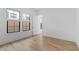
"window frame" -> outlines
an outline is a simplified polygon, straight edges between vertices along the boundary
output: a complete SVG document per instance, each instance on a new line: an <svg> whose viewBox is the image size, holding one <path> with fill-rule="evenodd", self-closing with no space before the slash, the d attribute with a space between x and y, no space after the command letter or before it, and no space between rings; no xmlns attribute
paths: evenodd
<svg viewBox="0 0 79 59"><path fill-rule="evenodd" d="M6 12L7 14L7 33L12 33L20 32L20 16L20 12L18 11L13 10L9 9L8 8ZM17 16L17 13L16 16L17 17L19 18L13 18L15 19L11 18L13 19L9 19L10 14L9 16L8 11L9 10L10 10L14 12L17 12L19 15L19 16ZM14 30L11 32L9 30L9 23L8 22L10 21L14 21ZM16 21L18 21L18 28L17 26L18 30L17 32L15 29L16 28L15 24ZM15 13L14 13L14 14L15 14Z"/></svg>
<svg viewBox="0 0 79 59"><path fill-rule="evenodd" d="M30 31L30 21L30 16L27 16L25 13L26 16L25 17L28 17L28 20L27 19L25 20L25 18L23 18L24 20L22 20L22 31L29 31ZM27 26L28 25L24 26L23 24L23 22L27 22L27 21L29 22L29 26ZM29 27L29 28L28 30L26 30L28 29L24 30L24 27L25 27L28 28Z"/></svg>

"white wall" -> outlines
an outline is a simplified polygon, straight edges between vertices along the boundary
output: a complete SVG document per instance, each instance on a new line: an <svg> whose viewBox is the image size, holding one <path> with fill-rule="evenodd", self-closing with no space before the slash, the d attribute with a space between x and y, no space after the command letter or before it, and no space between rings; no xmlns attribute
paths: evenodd
<svg viewBox="0 0 79 59"><path fill-rule="evenodd" d="M25 37L32 36L32 19L31 22L31 28L30 26L31 30L29 31L23 32L22 30L22 26L19 27L21 28L20 32L14 33L8 33L7 35L7 29L6 31L7 27L6 23L7 25L6 20L7 22L6 13L6 9L3 8L3 10L1 7L0 12L0 45L6 43L10 42L21 39ZM20 9L16 8L15 9L11 9L14 10L21 12L20 13L20 21L22 21L22 15L21 17L22 13L33 15L31 14L32 12L28 10L30 9L22 9L18 8ZM22 24L22 23L21 22L21 24Z"/></svg>
<svg viewBox="0 0 79 59"><path fill-rule="evenodd" d="M76 11L76 41L78 48L79 46L79 8L77 8Z"/></svg>
<svg viewBox="0 0 79 59"><path fill-rule="evenodd" d="M67 8L69 9L65 8L66 9L62 8L53 8L51 9L43 9L41 13L44 15L43 24L43 34L46 36L54 37L57 38L70 41L74 41L75 43L75 24L76 26L75 22L76 24L75 13L75 9L70 8L72 9Z"/></svg>

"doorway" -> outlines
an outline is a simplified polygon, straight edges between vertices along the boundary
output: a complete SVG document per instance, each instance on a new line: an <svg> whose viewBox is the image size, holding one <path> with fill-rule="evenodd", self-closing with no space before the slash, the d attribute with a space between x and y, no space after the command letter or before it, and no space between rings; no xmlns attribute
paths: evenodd
<svg viewBox="0 0 79 59"><path fill-rule="evenodd" d="M33 18L33 35L41 34L42 33L43 25L42 27L43 22L42 24L43 16L44 15L35 15Z"/></svg>

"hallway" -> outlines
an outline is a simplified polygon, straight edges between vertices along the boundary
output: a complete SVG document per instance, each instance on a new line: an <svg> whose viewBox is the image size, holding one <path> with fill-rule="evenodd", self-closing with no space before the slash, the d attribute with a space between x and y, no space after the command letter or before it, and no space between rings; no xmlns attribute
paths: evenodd
<svg viewBox="0 0 79 59"><path fill-rule="evenodd" d="M26 39L21 40L10 43L6 44L2 46L0 46L0 50L3 51L78 51L79 50L76 45L75 43L67 41L62 40L58 39L60 40L54 38L46 37L41 35L37 35L35 36L26 38Z"/></svg>

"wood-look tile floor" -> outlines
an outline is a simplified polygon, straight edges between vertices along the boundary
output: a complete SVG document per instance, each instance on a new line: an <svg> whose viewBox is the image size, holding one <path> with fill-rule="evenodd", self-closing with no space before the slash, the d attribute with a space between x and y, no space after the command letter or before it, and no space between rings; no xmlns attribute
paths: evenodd
<svg viewBox="0 0 79 59"><path fill-rule="evenodd" d="M40 35L36 35L38 36L35 36L21 40L18 40L18 41L7 44L6 44L2 46L0 46L0 51L78 51L79 50L76 45L75 43L63 40L53 38L47 37Z"/></svg>

